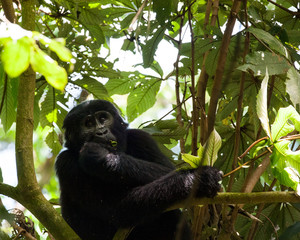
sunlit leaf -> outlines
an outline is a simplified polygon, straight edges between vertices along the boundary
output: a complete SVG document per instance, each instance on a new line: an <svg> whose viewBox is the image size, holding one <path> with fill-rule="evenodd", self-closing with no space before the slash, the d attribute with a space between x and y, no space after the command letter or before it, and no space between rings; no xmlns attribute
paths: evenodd
<svg viewBox="0 0 300 240"><path fill-rule="evenodd" d="M3 49L1 55L1 59L3 63L4 67L5 70L10 77L13 78L18 76L23 72L29 67L30 47L31 49L32 40L26 37L17 40L13 40L6 42L6 44Z"/></svg>
<svg viewBox="0 0 300 240"><path fill-rule="evenodd" d="M218 157L218 152L221 147L222 143L221 137L220 136L216 130L214 129L210 135L207 141L204 145L203 148L205 150L201 150L204 152L204 160L202 165L214 166L213 165Z"/></svg>
<svg viewBox="0 0 300 240"><path fill-rule="evenodd" d="M293 106L289 106L285 108L280 108L277 114L276 118L274 122L271 126L271 130L273 141L275 141L286 135L291 132L295 129L299 131L300 129L300 116ZM293 123L294 125L290 124Z"/></svg>
<svg viewBox="0 0 300 240"><path fill-rule="evenodd" d="M190 154L182 154L182 159L186 162L193 168L197 168L200 164L201 158L197 157L199 156L194 156Z"/></svg>
<svg viewBox="0 0 300 240"><path fill-rule="evenodd" d="M48 83L55 88L60 90L63 91L67 83L67 75L66 70L58 65L58 63L51 58L41 50L37 48L33 49L32 49L31 53L30 62L34 71L38 72L43 75L44 75Z"/></svg>
<svg viewBox="0 0 300 240"><path fill-rule="evenodd" d="M256 107L257 111L257 114L261 122L263 128L267 135L268 136L271 138L271 134L269 125L268 110L267 103L268 81L269 77L268 73L268 69L266 69L266 74L261 84L261 88L257 96L257 103Z"/></svg>

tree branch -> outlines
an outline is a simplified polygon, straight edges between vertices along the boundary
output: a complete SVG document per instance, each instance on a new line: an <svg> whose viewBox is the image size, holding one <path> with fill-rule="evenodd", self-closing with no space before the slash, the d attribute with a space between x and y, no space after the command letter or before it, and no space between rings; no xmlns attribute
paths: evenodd
<svg viewBox="0 0 300 240"><path fill-rule="evenodd" d="M2 6L3 9L6 17L11 23L15 23L15 15L14 11L13 4L12 0L1 0Z"/></svg>
<svg viewBox="0 0 300 240"><path fill-rule="evenodd" d="M271 203L278 203L283 202L296 203L300 203L300 197L295 194L295 192L254 192L250 193L219 193L216 197L212 198L193 198L188 200L189 206L187 206L185 200L175 204L167 210L172 210L180 208L184 208L188 207L196 205L213 204L248 204Z"/></svg>

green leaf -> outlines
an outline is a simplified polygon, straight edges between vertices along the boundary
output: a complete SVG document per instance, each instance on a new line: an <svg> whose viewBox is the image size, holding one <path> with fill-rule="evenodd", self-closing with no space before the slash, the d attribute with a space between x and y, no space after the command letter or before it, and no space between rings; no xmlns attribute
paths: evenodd
<svg viewBox="0 0 300 240"><path fill-rule="evenodd" d="M269 75L276 75L283 74L287 73L291 66L290 65L284 58L277 55L273 53L257 51L246 56L246 64L242 65L237 68L238 69L245 72L249 70L249 69L253 71L255 76L260 76L264 74L266 68L268 68L268 71Z"/></svg>
<svg viewBox="0 0 300 240"><path fill-rule="evenodd" d="M12 125L16 120L16 99L13 93L13 91L16 91L16 89L13 89L11 85L11 81L13 80L11 80L7 83L7 87L5 92L3 92L4 90L4 86L1 86L0 89L1 93L0 94L1 99L3 99L3 106L0 117L1 117L1 123L3 126L4 131L6 132L10 129ZM4 98L3 96L4 93Z"/></svg>
<svg viewBox="0 0 300 240"><path fill-rule="evenodd" d="M0 183L3 183L3 179L2 170L0 167Z"/></svg>
<svg viewBox="0 0 300 240"><path fill-rule="evenodd" d="M67 74L65 69L59 66L57 62L53 60L53 59L38 48L36 48L31 50L30 62L34 71L38 72L43 75L44 75L48 83L55 88L59 90L63 91L67 83Z"/></svg>
<svg viewBox="0 0 300 240"><path fill-rule="evenodd" d="M154 55L156 51L158 45L163 38L166 28L164 27L162 27L158 29L157 30L154 34L151 39L147 41L145 46L142 48L143 56L144 67L146 68L150 66L152 63L154 59Z"/></svg>
<svg viewBox="0 0 300 240"><path fill-rule="evenodd" d="M57 94L53 88L51 88L46 92L44 101L41 104L40 119L40 123L43 128L47 126L51 127L52 128L56 122L58 118L58 112L56 106L56 96Z"/></svg>
<svg viewBox="0 0 300 240"><path fill-rule="evenodd" d="M169 19L170 19L170 14L173 9L174 9L174 5L175 5L177 1L171 0L163 0L165 1L157 0L153 0L153 11L156 12L156 18L158 21L162 26L165 25L165 21Z"/></svg>
<svg viewBox="0 0 300 240"><path fill-rule="evenodd" d="M293 106L289 105L291 106L289 106L285 108L280 108L278 112L274 122L271 127L271 135L273 139L273 141L275 141L286 135L291 132L295 129L299 131L300 129L300 116ZM293 126L289 120L293 122L294 124Z"/></svg>
<svg viewBox="0 0 300 240"><path fill-rule="evenodd" d="M152 79L146 81L138 86L135 90L130 93L127 100L127 114L129 122L135 119L136 117L144 112L153 106L156 101L156 95L160 88L161 82L160 80Z"/></svg>
<svg viewBox="0 0 300 240"><path fill-rule="evenodd" d="M111 99L108 94L106 89L102 83L101 83L95 79L85 75L84 74L83 79L72 82L72 84L78 85L79 86L92 94L98 99L102 99L106 100L111 101Z"/></svg>
<svg viewBox="0 0 300 240"><path fill-rule="evenodd" d="M51 39L43 35L38 33L34 33L34 36L38 38L41 43L47 47L48 46L52 51L56 53L59 58L63 61L68 62L72 59L72 55L70 51L70 50L65 47L65 41L63 38L57 39Z"/></svg>
<svg viewBox="0 0 300 240"><path fill-rule="evenodd" d="M4 68L9 77L14 78L18 76L22 73L29 67L30 51L32 44L32 39L31 39L27 37L22 37L24 38L21 38L16 41L14 40L6 42L6 44L3 49L1 55L1 59L3 63L4 67Z"/></svg>
<svg viewBox="0 0 300 240"><path fill-rule="evenodd" d="M105 84L105 88L106 88L110 96L115 94L119 94L121 95L126 94L130 92L132 87L133 87L133 84L130 79L126 78L121 78L119 79L109 79L107 83Z"/></svg>
<svg viewBox="0 0 300 240"><path fill-rule="evenodd" d="M216 130L214 129L210 135L207 141L204 145L203 150L202 149L199 153L200 147L198 151L199 158L201 152L204 151L204 160L202 165L213 166L218 157L218 152L221 147L222 143L221 137L220 136Z"/></svg>
<svg viewBox="0 0 300 240"><path fill-rule="evenodd" d="M272 169L274 176L281 182L279 183L292 188L295 190L297 190L299 184L300 178L300 150L296 151L291 151L290 148L291 141L285 140L281 140L274 144L275 150L274 148L271 157L271 163Z"/></svg>
<svg viewBox="0 0 300 240"><path fill-rule="evenodd" d="M261 84L261 88L257 96L257 104L256 106L257 114L261 122L263 128L267 135L268 136L271 138L272 136L270 131L268 114L267 99L268 81L269 77L268 73L268 69L266 67L266 74Z"/></svg>
<svg viewBox="0 0 300 240"><path fill-rule="evenodd" d="M57 155L60 151L62 147L59 141L58 135L57 134L54 130L53 128L52 131L48 133L48 134L45 140L46 143L52 151L54 155Z"/></svg>
<svg viewBox="0 0 300 240"><path fill-rule="evenodd" d="M251 27L247 29L249 30L248 31L254 35L259 39L264 42L268 44L271 49L276 51L282 55L283 56L287 58L289 57L287 49L284 46L277 38L273 36L269 33L261 29Z"/></svg>
<svg viewBox="0 0 300 240"><path fill-rule="evenodd" d="M293 237L294 236L300 233L300 223L299 221L297 222L285 229L283 233L280 235L279 240L283 240L292 239Z"/></svg>
<svg viewBox="0 0 300 240"><path fill-rule="evenodd" d="M298 103L300 106L300 75L298 71L293 67L291 67L288 72L287 74L286 89L290 97L290 98L294 105L295 107Z"/></svg>
<svg viewBox="0 0 300 240"><path fill-rule="evenodd" d="M197 156L194 156L190 154L184 154L183 152L182 157L182 159L186 162L193 168L197 168L200 164L201 158Z"/></svg>

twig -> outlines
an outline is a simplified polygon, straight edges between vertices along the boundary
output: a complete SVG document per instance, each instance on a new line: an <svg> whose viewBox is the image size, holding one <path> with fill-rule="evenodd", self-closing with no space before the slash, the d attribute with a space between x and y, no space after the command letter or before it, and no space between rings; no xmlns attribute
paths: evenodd
<svg viewBox="0 0 300 240"><path fill-rule="evenodd" d="M137 20L140 15L142 12L148 1L149 0L145 0L138 10L136 14L132 20L129 26L128 31L132 31L133 29L133 27L132 27Z"/></svg>

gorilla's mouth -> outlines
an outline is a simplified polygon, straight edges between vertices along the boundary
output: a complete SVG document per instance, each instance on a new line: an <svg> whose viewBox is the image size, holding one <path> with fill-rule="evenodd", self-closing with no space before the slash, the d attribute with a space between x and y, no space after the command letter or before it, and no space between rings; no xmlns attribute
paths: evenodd
<svg viewBox="0 0 300 240"><path fill-rule="evenodd" d="M108 146L112 146L111 143L117 141L113 138L109 137L109 135L105 135L99 136L100 135L95 135L91 141L96 143L103 144Z"/></svg>

